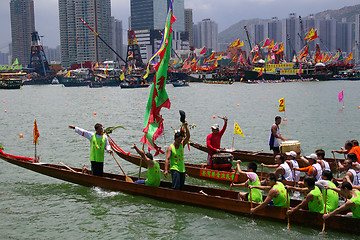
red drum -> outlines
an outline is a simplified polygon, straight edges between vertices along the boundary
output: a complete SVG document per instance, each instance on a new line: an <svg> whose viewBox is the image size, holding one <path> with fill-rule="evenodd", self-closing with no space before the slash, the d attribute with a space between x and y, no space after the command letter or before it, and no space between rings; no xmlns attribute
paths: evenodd
<svg viewBox="0 0 360 240"><path fill-rule="evenodd" d="M218 170L229 171L232 167L233 155L229 153L217 153L219 154L214 154L212 157L212 169Z"/></svg>

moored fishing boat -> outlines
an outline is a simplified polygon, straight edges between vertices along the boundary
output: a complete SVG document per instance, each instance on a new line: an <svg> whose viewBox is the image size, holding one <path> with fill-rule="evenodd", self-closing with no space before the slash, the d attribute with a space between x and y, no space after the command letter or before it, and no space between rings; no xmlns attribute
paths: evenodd
<svg viewBox="0 0 360 240"><path fill-rule="evenodd" d="M23 76L27 74L24 73L0 73L0 89L20 89L23 83Z"/></svg>
<svg viewBox="0 0 360 240"><path fill-rule="evenodd" d="M189 86L189 83L184 80L179 80L172 82L172 85L175 87L184 87Z"/></svg>
<svg viewBox="0 0 360 240"><path fill-rule="evenodd" d="M236 150L224 149L220 152L229 153L231 153L234 157L234 159L238 159L247 162L251 162L251 161L255 162L259 164L263 163L266 164L275 164L273 154L271 153L264 153L261 151L252 152L248 151ZM197 149L207 153L208 151L206 146L205 145L197 144L199 143L190 142L189 144L193 147ZM336 164L333 158L325 158L326 161L329 162L330 167L332 171L336 171ZM303 167L308 166L302 161L298 161L299 165L299 167ZM336 159L341 161L342 162L345 160L343 159Z"/></svg>
<svg viewBox="0 0 360 240"><path fill-rule="evenodd" d="M234 191L191 185L185 185L182 191L171 189L171 183L162 181L159 187L155 187L137 184L127 181L125 176L116 174L104 173L104 177L95 176L76 168L54 164L36 163L33 158L23 157L6 154L0 149L0 158L9 163L58 179L88 187L100 187L107 190L125 192L173 202L194 205L231 212L231 213L249 215L249 211L252 204L248 201L243 201L238 199L238 193ZM356 219L342 216L336 216L329 218L326 222L326 227L336 230L345 232L360 233L360 227L359 229L360 219ZM308 210L300 210L293 213L290 218L291 223L295 223L320 229L323 224L322 214L306 211ZM286 213L286 208L269 206L254 213L256 215L275 220L285 222L287 218ZM301 201L291 199L290 206L297 206ZM132 181L138 178L131 177Z"/></svg>
<svg viewBox="0 0 360 240"><path fill-rule="evenodd" d="M120 83L120 87L123 88L146 88L150 86L150 84L148 84L146 80L144 80L140 74L129 74L131 75L127 75L125 80Z"/></svg>

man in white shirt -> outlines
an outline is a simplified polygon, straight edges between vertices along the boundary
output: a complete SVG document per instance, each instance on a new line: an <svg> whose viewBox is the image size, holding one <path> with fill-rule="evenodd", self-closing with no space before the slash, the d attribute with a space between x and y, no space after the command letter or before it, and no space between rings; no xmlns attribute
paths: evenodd
<svg viewBox="0 0 360 240"><path fill-rule="evenodd" d="M96 133L90 132L86 130L76 127L73 125L69 125L69 129L74 129L76 133L90 140L90 158L91 164L92 174L96 176L103 176L104 150L108 151L111 155L113 153L107 137L104 133L103 130L103 126L99 123L98 123L94 126Z"/></svg>

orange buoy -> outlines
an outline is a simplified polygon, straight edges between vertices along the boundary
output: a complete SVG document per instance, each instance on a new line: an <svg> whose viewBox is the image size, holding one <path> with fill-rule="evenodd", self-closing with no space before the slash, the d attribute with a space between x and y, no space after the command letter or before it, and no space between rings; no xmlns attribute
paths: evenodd
<svg viewBox="0 0 360 240"><path fill-rule="evenodd" d="M262 99L263 99L263 97L259 98Z"/></svg>
<svg viewBox="0 0 360 240"><path fill-rule="evenodd" d="M345 107L346 106L342 106L343 110Z"/></svg>
<svg viewBox="0 0 360 240"><path fill-rule="evenodd" d="M239 104L236 105L239 106Z"/></svg>
<svg viewBox="0 0 360 240"><path fill-rule="evenodd" d="M103 97L106 98L106 96Z"/></svg>
<svg viewBox="0 0 360 240"><path fill-rule="evenodd" d="M175 99L177 97L174 96L173 98Z"/></svg>
<svg viewBox="0 0 360 240"><path fill-rule="evenodd" d="M357 107L360 109L360 106Z"/></svg>
<svg viewBox="0 0 360 240"><path fill-rule="evenodd" d="M19 134L19 138L23 138L23 134Z"/></svg>
<svg viewBox="0 0 360 240"><path fill-rule="evenodd" d="M282 119L285 121L287 121L287 118Z"/></svg>
<svg viewBox="0 0 360 240"><path fill-rule="evenodd" d="M66 105L68 102L65 102Z"/></svg>
<svg viewBox="0 0 360 240"><path fill-rule="evenodd" d="M98 113L94 112L94 116L95 115Z"/></svg>
<svg viewBox="0 0 360 240"><path fill-rule="evenodd" d="M4 110L5 114L7 111L8 110Z"/></svg>
<svg viewBox="0 0 360 240"><path fill-rule="evenodd" d="M307 92L305 92L305 95L307 95Z"/></svg>
<svg viewBox="0 0 360 240"><path fill-rule="evenodd" d="M2 102L5 103L5 101Z"/></svg>

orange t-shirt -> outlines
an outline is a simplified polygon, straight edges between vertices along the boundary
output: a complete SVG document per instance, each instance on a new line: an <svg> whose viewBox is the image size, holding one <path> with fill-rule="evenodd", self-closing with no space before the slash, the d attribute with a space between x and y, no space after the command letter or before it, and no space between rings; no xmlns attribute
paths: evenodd
<svg viewBox="0 0 360 240"><path fill-rule="evenodd" d="M350 153L354 153L356 154L358 163L360 163L360 147L358 146L354 146L349 150L348 154Z"/></svg>

